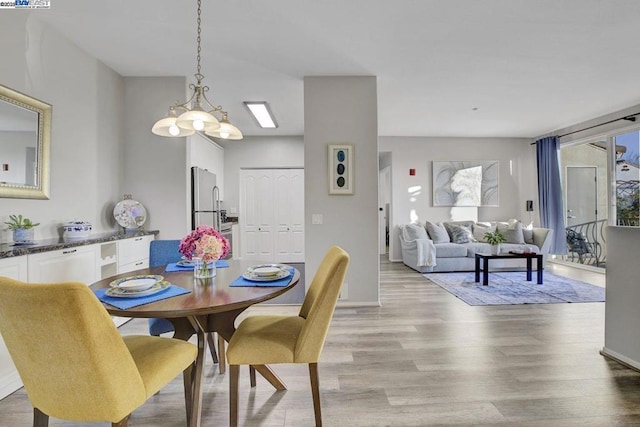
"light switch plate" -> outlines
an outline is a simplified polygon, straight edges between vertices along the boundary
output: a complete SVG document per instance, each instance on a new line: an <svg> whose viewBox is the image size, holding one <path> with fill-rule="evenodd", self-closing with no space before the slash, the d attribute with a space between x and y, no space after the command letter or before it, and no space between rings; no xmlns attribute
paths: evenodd
<svg viewBox="0 0 640 427"><path fill-rule="evenodd" d="M317 225L323 224L323 215L321 214L312 214L312 224Z"/></svg>

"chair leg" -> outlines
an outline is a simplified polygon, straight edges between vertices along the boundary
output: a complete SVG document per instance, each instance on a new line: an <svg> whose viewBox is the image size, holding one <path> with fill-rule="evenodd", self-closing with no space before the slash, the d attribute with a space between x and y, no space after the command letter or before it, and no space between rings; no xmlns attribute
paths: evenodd
<svg viewBox="0 0 640 427"><path fill-rule="evenodd" d="M230 365L229 391L230 407L230 411L229 415L230 419L229 424L230 427L237 427L238 423L238 411L239 377L239 373L240 365Z"/></svg>
<svg viewBox="0 0 640 427"><path fill-rule="evenodd" d="M45 414L38 409L34 407L33 410L34 417L33 420L33 427L48 427L49 416Z"/></svg>
<svg viewBox="0 0 640 427"><path fill-rule="evenodd" d="M226 353L225 346L226 346L224 338L218 334L218 342L219 364L219 373L221 374L225 374L226 370Z"/></svg>
<svg viewBox="0 0 640 427"><path fill-rule="evenodd" d="M207 340L210 351L213 361L214 364L219 362L215 347L214 340L214 332L209 332L211 333L207 333Z"/></svg>
<svg viewBox="0 0 640 427"><path fill-rule="evenodd" d="M249 366L250 372L250 386L252 387L256 387L256 373L255 369L253 365L251 365Z"/></svg>
<svg viewBox="0 0 640 427"><path fill-rule="evenodd" d="M186 416L187 422L187 426L191 426L192 399L193 401L192 379L193 371L194 373L195 364L191 364L190 366L183 371L183 377L185 400Z"/></svg>
<svg viewBox="0 0 640 427"><path fill-rule="evenodd" d="M313 399L316 427L321 427L322 425L321 408L319 386L318 368L317 363L310 363L309 366L310 379Z"/></svg>
<svg viewBox="0 0 640 427"><path fill-rule="evenodd" d="M128 426L128 422L130 415L127 415L126 417L121 420L122 421L112 423L112 427L126 427Z"/></svg>

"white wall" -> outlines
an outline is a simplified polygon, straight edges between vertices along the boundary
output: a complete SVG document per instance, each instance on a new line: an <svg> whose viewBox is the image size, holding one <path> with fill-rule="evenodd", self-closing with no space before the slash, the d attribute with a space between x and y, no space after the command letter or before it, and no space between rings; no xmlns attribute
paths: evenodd
<svg viewBox="0 0 640 427"><path fill-rule="evenodd" d="M304 144L301 136L276 136L272 137L247 137L239 141L224 141L224 158L225 176L224 207L227 211L227 216L233 216L232 209L238 212L239 204L239 188L240 170L248 168L300 168L305 166Z"/></svg>
<svg viewBox="0 0 640 427"><path fill-rule="evenodd" d="M0 221L5 221L10 214L22 214L41 224L35 231L35 239L59 237L61 224L75 218L91 221L97 231L112 229L114 220L105 213L118 198L119 161L121 154L122 119L120 110L123 90L121 77L37 19L35 12L5 10L0 16L2 59L0 63L0 81L6 86L53 105L51 149L50 200L12 199L0 198ZM9 231L0 231L0 242L10 242L12 238Z"/></svg>
<svg viewBox="0 0 640 427"><path fill-rule="evenodd" d="M346 279L349 303L362 304L379 304L378 204L377 86L375 77L304 77L305 151L305 254L307 271L315 271L329 247L336 244L342 247L352 256ZM329 143L349 143L354 145L354 195L328 195L327 148ZM323 214L323 224L312 224L312 214Z"/></svg>
<svg viewBox="0 0 640 427"><path fill-rule="evenodd" d="M609 226L607 230L607 246L608 250L606 275L605 342L602 352L640 370L640 342L637 331L640 327L640 288L637 281L640 276L640 266L638 262L638 253L640 253L640 228L632 227L615 227Z"/></svg>
<svg viewBox="0 0 640 427"><path fill-rule="evenodd" d="M187 141L185 137L171 138L154 135L151 131L154 122L165 116L169 106L179 99L185 99L186 78L182 77L126 77L125 82L124 112L126 117L124 139L122 192L129 194L145 206L149 218L143 227L149 229L160 230L159 239L175 239L183 237L190 229L186 195L189 191L187 152Z"/></svg>
<svg viewBox="0 0 640 427"><path fill-rule="evenodd" d="M450 207L434 207L432 201L432 161L447 161L498 160L500 172L499 185L499 207L483 207L478 209L478 220L485 221L518 218L528 222L530 217L525 208L525 200L534 200L534 209L537 210L537 171L534 145L530 145L531 140L510 138L448 138L426 137L379 137L380 152L391 152L392 176L392 211L390 215L390 260L401 261L397 226L415 221L422 223L428 220L434 222L450 220ZM417 169L414 177L409 175L409 168ZM538 213L534 211L532 218L537 224Z"/></svg>

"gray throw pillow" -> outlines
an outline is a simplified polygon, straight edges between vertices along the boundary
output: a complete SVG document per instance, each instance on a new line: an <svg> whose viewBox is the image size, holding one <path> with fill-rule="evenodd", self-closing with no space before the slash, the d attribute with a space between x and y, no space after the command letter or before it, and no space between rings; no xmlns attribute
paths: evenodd
<svg viewBox="0 0 640 427"><path fill-rule="evenodd" d="M451 237L451 242L459 244L467 243L476 241L470 228L463 225L447 224L446 227Z"/></svg>
<svg viewBox="0 0 640 427"><path fill-rule="evenodd" d="M506 238L506 243L519 244L525 244L524 233L523 235L522 225L519 221L512 225L507 225L503 223L497 223L497 230L501 232Z"/></svg>
<svg viewBox="0 0 640 427"><path fill-rule="evenodd" d="M497 226L488 224L488 225L478 223L473 226L473 235L475 239L479 242L485 242L486 244L485 233L490 232L494 232L496 231L496 227Z"/></svg>
<svg viewBox="0 0 640 427"><path fill-rule="evenodd" d="M474 223L473 221L451 221L449 222L444 222L443 224L449 235L452 242L454 241L453 235L454 229L459 226L465 226L471 231ZM475 239L472 240L475 241Z"/></svg>
<svg viewBox="0 0 640 427"><path fill-rule="evenodd" d="M414 241L418 239L428 239L427 233L425 229L422 225L416 224L407 224L404 228L404 233L403 238L407 241Z"/></svg>
<svg viewBox="0 0 640 427"><path fill-rule="evenodd" d="M426 227L427 231L433 243L448 243L451 241L449 235L447 231L441 223L436 224L426 221Z"/></svg>

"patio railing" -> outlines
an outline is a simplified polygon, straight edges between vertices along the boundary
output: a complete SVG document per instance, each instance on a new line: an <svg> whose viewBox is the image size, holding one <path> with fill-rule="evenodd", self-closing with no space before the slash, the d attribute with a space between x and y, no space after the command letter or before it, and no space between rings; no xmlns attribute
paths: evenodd
<svg viewBox="0 0 640 427"><path fill-rule="evenodd" d="M606 219L573 225L566 228L568 254L565 258L565 260L582 264L595 266L604 268L606 263L606 232L607 218Z"/></svg>

